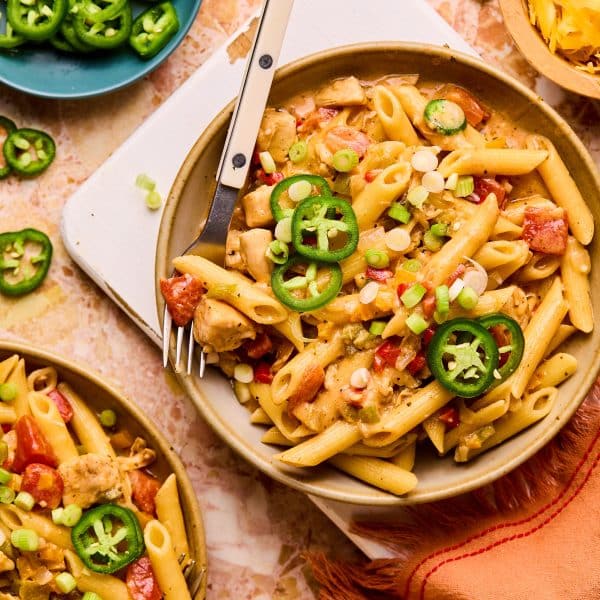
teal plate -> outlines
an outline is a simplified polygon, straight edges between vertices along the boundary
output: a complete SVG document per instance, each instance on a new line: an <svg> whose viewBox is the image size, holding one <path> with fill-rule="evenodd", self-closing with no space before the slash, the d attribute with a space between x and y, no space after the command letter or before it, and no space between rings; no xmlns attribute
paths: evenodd
<svg viewBox="0 0 600 600"><path fill-rule="evenodd" d="M29 45L0 53L0 82L14 88L40 97L66 99L86 98L117 90L134 82L149 73L162 63L178 46L190 28L199 9L202 0L172 0L178 15L180 23L180 30L157 55L148 60L143 60L127 45L115 51L90 55L65 53L55 50L48 42L40 46ZM153 4L151 3L132 1L134 17ZM0 28L4 32L4 22Z"/></svg>

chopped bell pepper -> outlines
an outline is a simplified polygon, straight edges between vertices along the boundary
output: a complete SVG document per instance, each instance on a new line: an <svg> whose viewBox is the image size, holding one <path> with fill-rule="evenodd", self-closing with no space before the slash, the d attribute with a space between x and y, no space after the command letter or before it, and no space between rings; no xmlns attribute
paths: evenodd
<svg viewBox="0 0 600 600"><path fill-rule="evenodd" d="M177 14L171 2L166 1L151 7L139 15L134 21L131 34L129 40L131 47L143 58L150 58L154 56L161 50L162 50L179 29L179 22Z"/></svg>

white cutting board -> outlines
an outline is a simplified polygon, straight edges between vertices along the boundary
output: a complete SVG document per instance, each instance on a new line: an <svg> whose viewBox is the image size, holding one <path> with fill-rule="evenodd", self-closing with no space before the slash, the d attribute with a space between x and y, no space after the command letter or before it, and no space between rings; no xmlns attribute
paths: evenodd
<svg viewBox="0 0 600 600"><path fill-rule="evenodd" d="M207 125L238 92L245 64L242 59L231 64L225 49L248 25L250 21L218 50L158 109L130 137L78 190L67 202L62 215L62 237L68 252L79 265L136 323L155 343L160 344L160 328L155 305L154 266L160 215L147 209L134 182L137 173L148 173L157 183L157 188L164 198L189 150ZM296 0L280 58L280 65L316 51L346 44L373 41L397 41L420 42L443 45L475 55L474 50L423 0ZM347 534L347 525L358 509L340 503L311 498ZM356 536L349 536L371 558L386 556L386 551L377 544ZM110 245L106 243L106 231L111 231ZM127 256L127 269L123 269L123 256Z"/></svg>

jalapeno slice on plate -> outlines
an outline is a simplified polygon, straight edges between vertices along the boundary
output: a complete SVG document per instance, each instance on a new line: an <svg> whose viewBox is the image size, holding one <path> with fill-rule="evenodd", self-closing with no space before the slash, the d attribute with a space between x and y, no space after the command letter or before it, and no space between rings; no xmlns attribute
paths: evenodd
<svg viewBox="0 0 600 600"><path fill-rule="evenodd" d="M150 58L156 55L169 41L179 29L179 21L175 10L171 2L164 2L155 6L151 7L139 15L134 21L130 38L130 44L135 51L143 58Z"/></svg>
<svg viewBox="0 0 600 600"><path fill-rule="evenodd" d="M314 196L301 201L293 213L291 225L292 231L292 242L297 252L308 259L332 263L337 262L351 255L357 248L359 236L359 228L355 214L350 204L343 199L325 196Z"/></svg>
<svg viewBox="0 0 600 600"><path fill-rule="evenodd" d="M478 318L478 323L491 333L497 344L499 351L499 365L498 370L502 380L506 379L516 370L520 363L523 355L525 343L523 332L519 324L512 318L502 313L492 313Z"/></svg>
<svg viewBox="0 0 600 600"><path fill-rule="evenodd" d="M46 234L34 229L25 229L21 231L0 233L0 293L10 296L22 296L32 291L41 285L47 274L50 266L53 248L51 242Z"/></svg>
<svg viewBox="0 0 600 600"><path fill-rule="evenodd" d="M12 49L21 45L27 41L22 35L16 34L13 28L7 20L5 24L5 29L4 33L0 33L0 49Z"/></svg>
<svg viewBox="0 0 600 600"><path fill-rule="evenodd" d="M81 3L81 11L85 18L93 23L100 23L115 18L123 9L128 1L129 0L87 0Z"/></svg>
<svg viewBox="0 0 600 600"><path fill-rule="evenodd" d="M76 34L80 41L94 49L100 49L104 50L117 48L124 44L129 38L132 28L132 13L130 4L126 3L122 10L114 17L101 22L95 22L85 17L84 10L79 10L74 17L73 26Z"/></svg>
<svg viewBox="0 0 600 600"><path fill-rule="evenodd" d="M109 574L114 572L126 566L141 556L144 550L143 534L135 513L124 507L114 504L104 504L84 512L81 518L71 531L71 536L74 548L86 567L95 572Z"/></svg>
<svg viewBox="0 0 600 600"><path fill-rule="evenodd" d="M7 0L7 20L16 33L31 41L41 41L49 39L58 31L60 24L67 12L68 6L68 0Z"/></svg>
<svg viewBox="0 0 600 600"><path fill-rule="evenodd" d="M458 396L468 398L479 396L487 391L495 381L494 373L498 366L498 348L494 339L485 327L475 320L463 318L457 318L446 322L437 329L429 344L427 351L427 362L430 370L437 381L443 386Z"/></svg>
<svg viewBox="0 0 600 600"><path fill-rule="evenodd" d="M54 159L56 151L55 143L47 133L35 129L23 128L12 131L5 140L3 147L3 154L8 165L18 174L24 176L34 176L47 169Z"/></svg>
<svg viewBox="0 0 600 600"><path fill-rule="evenodd" d="M307 195L297 201L313 195L312 190L313 187L317 189L320 196L331 196L331 190L329 185L325 179L317 175L303 174L299 174L287 178L279 182L274 188L270 197L270 207L274 219L278 222L285 217L290 217L293 210L292 207L286 209L281 204L282 197L286 192L290 194L292 185L296 187L308 184L309 191ZM290 204L297 202L290 198Z"/></svg>
<svg viewBox="0 0 600 600"><path fill-rule="evenodd" d="M0 115L0 134L5 141L10 134L17 129L16 125L13 121L6 117ZM0 165L0 180L5 178L13 171L2 155L4 162L5 163Z"/></svg>
<svg viewBox="0 0 600 600"><path fill-rule="evenodd" d="M309 261L300 255L289 260L284 264L274 268L271 279L271 287L276 297L285 305L295 311L305 312L319 309L333 300L339 292L342 286L342 274L340 266L335 264L320 263L316 261Z"/></svg>

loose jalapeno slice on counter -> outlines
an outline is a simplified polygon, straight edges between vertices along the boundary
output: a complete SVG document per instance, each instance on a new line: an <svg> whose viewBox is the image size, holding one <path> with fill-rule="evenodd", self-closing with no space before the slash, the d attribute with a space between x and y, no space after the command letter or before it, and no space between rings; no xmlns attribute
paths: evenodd
<svg viewBox="0 0 600 600"><path fill-rule="evenodd" d="M124 507L114 504L104 504L84 512L81 518L71 531L71 536L74 548L86 567L95 572L110 574L126 566L138 558L144 551L143 534L135 513Z"/></svg>
<svg viewBox="0 0 600 600"><path fill-rule="evenodd" d="M319 309L333 300L339 292L342 286L342 273L338 264L327 264L308 261L299 255L281 265L274 268L271 279L271 287L277 298L285 305L295 311L305 312ZM319 274L319 269L326 271L329 276L326 282L324 273ZM294 276L287 278L290 273Z"/></svg>
<svg viewBox="0 0 600 600"><path fill-rule="evenodd" d="M20 296L28 293L39 287L46 276L50 266L52 255L52 245L47 235L40 231L33 229L25 229L17 232L6 232L0 234L0 293L10 296Z"/></svg>
<svg viewBox="0 0 600 600"><path fill-rule="evenodd" d="M458 396L468 398L475 397L483 393L490 388L494 381L494 372L498 366L498 348L494 339L484 326L474 320L463 318L456 318L441 325L436 331L428 346L427 353L427 362L430 370L437 381L443 386Z"/></svg>
<svg viewBox="0 0 600 600"><path fill-rule="evenodd" d="M0 115L0 133L5 141L10 134L17 129L17 128L14 122L6 117ZM4 179L10 174L12 170L9 164L4 160L4 164L0 165L0 179Z"/></svg>
<svg viewBox="0 0 600 600"><path fill-rule="evenodd" d="M519 324L512 318L502 313L493 313L478 318L479 324L489 331L496 340L499 350L499 361L500 365L498 370L502 380L506 379L516 370L520 363L523 355L525 343L523 332ZM510 341L507 342L504 329L510 336Z"/></svg>
<svg viewBox="0 0 600 600"><path fill-rule="evenodd" d="M116 48L124 44L128 39L132 29L132 14L130 4L126 3L123 9L115 17L102 22L95 23L84 16L83 10L79 10L74 17L73 24L75 32L80 41L95 49L102 49L104 50Z"/></svg>
<svg viewBox="0 0 600 600"><path fill-rule="evenodd" d="M289 191L290 186L303 182L307 182L312 186L317 188L320 196L331 196L331 190L326 180L319 176L307 174L300 174L286 178L277 184L271 193L270 202L271 211L274 219L278 222L285 217L291 215L292 208L286 210L282 207L280 202L284 193Z"/></svg>
<svg viewBox="0 0 600 600"><path fill-rule="evenodd" d="M350 204L346 201L339 198L323 196L312 196L300 202L294 212L292 218L292 242L297 252L308 259L326 262L337 262L351 255L358 245L359 229L355 214ZM305 237L316 238L316 245L308 244Z"/></svg>
<svg viewBox="0 0 600 600"><path fill-rule="evenodd" d="M49 39L57 32L68 8L68 0L7 0L7 17L8 21L16 33L31 41L41 41Z"/></svg>
<svg viewBox="0 0 600 600"><path fill-rule="evenodd" d="M175 10L171 2L164 2L146 10L137 17L134 21L130 38L130 44L135 51L143 58L150 58L156 55L168 42L179 29L179 21Z"/></svg>
<svg viewBox="0 0 600 600"><path fill-rule="evenodd" d="M17 174L25 176L33 176L38 174L47 169L54 159L56 150L55 144L52 138L44 132L38 130L26 128L13 130L8 136L3 145L3 151L6 162Z"/></svg>

